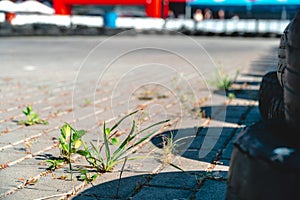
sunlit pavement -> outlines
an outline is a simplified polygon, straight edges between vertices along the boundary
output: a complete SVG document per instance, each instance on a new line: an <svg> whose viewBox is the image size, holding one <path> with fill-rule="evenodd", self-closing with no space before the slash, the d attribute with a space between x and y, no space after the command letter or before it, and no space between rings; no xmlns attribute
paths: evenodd
<svg viewBox="0 0 300 200"><path fill-rule="evenodd" d="M226 182L233 142L240 130L246 126L260 120L257 97L260 81L265 72L276 69L278 38L189 37L181 35L122 35L113 38L105 37L16 37L0 38L0 58L1 62L0 87L1 100L0 105L0 188L1 198L10 199L68 198L82 199L225 199ZM47 172L48 165L45 160L61 155L56 141L60 134L60 128L65 121L80 129L84 129L88 131L83 140L97 142L104 121L110 126L127 113L142 108L135 117L139 124L140 128L161 120L170 119L168 126L164 131L172 131L174 138L173 153L166 153L161 137L157 136L142 147L137 153L147 158L126 162L122 170L122 164L116 166L112 172L101 174L92 185L75 180L76 195L69 196L72 191L68 164L52 172ZM31 105L41 118L49 121L48 125L21 126L16 122L26 119L21 110ZM217 68L222 69L225 75L233 77L238 73L237 79L226 95L235 95L231 99L225 96L225 91L216 89ZM74 177L79 174L78 169L86 164L83 158L74 158ZM120 128L126 132L130 121ZM165 132L169 137L171 132ZM172 167L171 163L179 168Z"/></svg>

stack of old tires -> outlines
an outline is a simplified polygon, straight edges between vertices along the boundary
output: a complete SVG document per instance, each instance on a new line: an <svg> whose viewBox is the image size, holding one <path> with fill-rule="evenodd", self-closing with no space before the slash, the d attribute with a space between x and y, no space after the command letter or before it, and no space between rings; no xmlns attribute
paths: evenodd
<svg viewBox="0 0 300 200"><path fill-rule="evenodd" d="M250 126L240 133L235 143L235 147L232 154L230 166L226 196L226 199L300 199L300 133L300 10L295 18L291 22L282 35L278 53L278 68L277 72L270 72L263 77L259 93L259 107L262 117L262 121Z"/></svg>

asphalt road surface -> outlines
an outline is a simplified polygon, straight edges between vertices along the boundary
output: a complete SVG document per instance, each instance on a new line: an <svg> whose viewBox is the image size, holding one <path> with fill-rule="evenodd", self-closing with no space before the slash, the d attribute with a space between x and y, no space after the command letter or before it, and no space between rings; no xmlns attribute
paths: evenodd
<svg viewBox="0 0 300 200"><path fill-rule="evenodd" d="M163 62L171 66L177 63L176 59L169 59L169 55L175 53L182 59L186 59L198 68L202 73L211 72L217 66L222 68L228 72L233 72L238 69L249 67L253 64L253 61L257 61L264 57L270 50L274 52L274 56L267 58L273 60L276 64L276 49L279 44L279 38L254 38L232 37L192 37L180 35L139 35L135 36L121 35L122 36L108 37L103 36L95 37L8 37L0 38L0 55L2 75L13 76L21 76L40 77L52 75L57 78L62 76L72 80L83 65L87 65L94 64L92 71L103 70L107 65L118 57L123 56L122 62L115 65L135 65L143 63L143 59L151 57L147 62L154 62L158 63ZM130 56L128 52L131 52Z"/></svg>

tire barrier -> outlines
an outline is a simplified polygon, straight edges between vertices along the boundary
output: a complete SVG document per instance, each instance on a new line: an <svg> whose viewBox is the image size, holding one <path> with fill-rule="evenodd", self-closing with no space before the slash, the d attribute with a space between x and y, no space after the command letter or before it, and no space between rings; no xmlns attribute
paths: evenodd
<svg viewBox="0 0 300 200"><path fill-rule="evenodd" d="M284 113L283 90L277 78L277 74L274 70L274 72L270 72L265 75L262 80L259 91L259 109L263 120L268 119L284 119L285 117Z"/></svg>
<svg viewBox="0 0 300 200"><path fill-rule="evenodd" d="M226 199L232 200L239 199L247 200L258 199L294 199L298 196L300 172L300 149L299 142L300 120L300 83L300 17L300 10L297 15L287 27L281 39L278 54L278 68L277 72L269 72L263 78L259 93L259 107L261 114L263 120L249 127L240 133L234 143L235 145L231 158L226 195Z"/></svg>
<svg viewBox="0 0 300 200"><path fill-rule="evenodd" d="M278 50L278 59L277 74L280 85L283 87L284 83L284 74L286 67L286 50L287 36L289 32L289 24L285 29L282 35L280 40L280 44Z"/></svg>
<svg viewBox="0 0 300 200"><path fill-rule="evenodd" d="M299 82L300 78L300 36L299 38L300 32L300 10L297 15L291 23L289 27L289 31L287 35L286 59L287 63L286 69L284 75L285 80L284 83L284 98L285 114L286 120L288 125L292 127L299 132L300 130L300 86Z"/></svg>
<svg viewBox="0 0 300 200"><path fill-rule="evenodd" d="M266 120L249 127L242 132L240 134L234 144L235 146L232 154L227 186L226 199L232 200L239 199L247 200L260 199L270 199L274 200L279 199L295 199L299 194L300 166L300 151L298 141L293 138L288 138L285 134L281 134L292 130L288 129L285 120Z"/></svg>

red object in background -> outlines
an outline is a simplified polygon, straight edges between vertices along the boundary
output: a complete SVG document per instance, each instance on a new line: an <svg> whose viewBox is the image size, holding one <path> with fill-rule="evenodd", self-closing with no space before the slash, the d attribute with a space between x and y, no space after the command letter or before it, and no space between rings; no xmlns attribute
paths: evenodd
<svg viewBox="0 0 300 200"><path fill-rule="evenodd" d="M162 6L163 12L163 18L167 18L169 14L169 0L163 0L163 8Z"/></svg>
<svg viewBox="0 0 300 200"><path fill-rule="evenodd" d="M147 14L150 17L161 18L166 18L168 14L169 8L169 0L53 0L53 4L55 11L56 14L66 15L70 15L72 12L72 5L141 5L145 6L145 10Z"/></svg>
<svg viewBox="0 0 300 200"><path fill-rule="evenodd" d="M15 18L16 14L15 13L11 13L7 12L5 16L6 21L10 23L11 23L11 21Z"/></svg>

